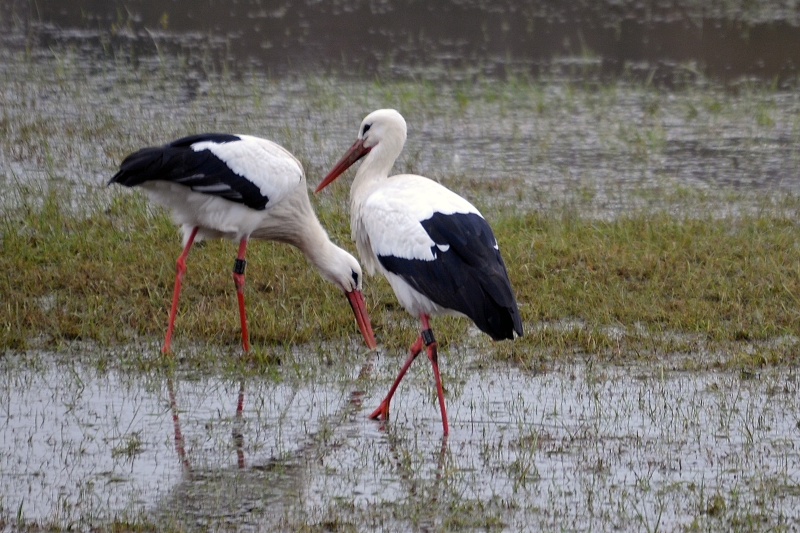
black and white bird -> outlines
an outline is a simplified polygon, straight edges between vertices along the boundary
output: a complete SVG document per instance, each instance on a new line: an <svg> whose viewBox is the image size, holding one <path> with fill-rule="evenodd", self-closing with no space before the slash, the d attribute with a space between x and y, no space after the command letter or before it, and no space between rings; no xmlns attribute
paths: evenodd
<svg viewBox="0 0 800 533"><path fill-rule="evenodd" d="M144 148L126 157L109 183L142 188L152 201L169 209L176 224L180 225L183 233L183 251L178 258L172 305L162 352L169 352L186 258L193 242L203 239L224 238L240 242L233 270L239 306L243 349L249 350L243 290L246 248L249 238L271 240L290 244L300 249L325 279L337 286L346 294L363 337L370 348L376 347L374 337L362 294L362 271L355 257L332 243L316 217L309 200L305 174L299 161L284 148L270 141L253 136L212 133L206 133L181 138L162 146Z"/></svg>
<svg viewBox="0 0 800 533"><path fill-rule="evenodd" d="M410 313L421 318L421 333L411 347L411 352L384 400L369 417L387 419L391 398L410 365L425 346L433 368L445 436L448 430L443 391L439 374L436 343L428 322L431 315L452 314L468 317L483 331L495 340L512 339L523 334L522 323L504 263L491 228L477 209L465 199L432 180L416 175L388 175L403 148L406 138L406 122L396 110L383 109L372 112L362 121L357 140L316 188L320 191L359 159L366 156L357 171L351 189L351 231L363 264L369 273L381 272L391 285L401 305Z"/></svg>

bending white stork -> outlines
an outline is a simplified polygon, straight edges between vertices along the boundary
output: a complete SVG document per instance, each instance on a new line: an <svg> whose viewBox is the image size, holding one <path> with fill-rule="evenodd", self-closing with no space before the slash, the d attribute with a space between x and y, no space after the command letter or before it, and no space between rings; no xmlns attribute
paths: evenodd
<svg viewBox="0 0 800 533"><path fill-rule="evenodd" d="M448 428L444 398L438 367L437 347L429 322L429 315L450 314L466 316L495 340L510 339L523 333L521 320L503 260L491 228L476 208L463 198L435 182L418 175L396 175L389 178L389 173L406 140L406 122L396 110L384 109L372 112L362 121L357 140L317 187L316 192L320 191L360 158L366 156L356 173L351 189L351 231L362 261L370 275L378 270L387 278L402 306L410 313L421 317L421 333L411 347L411 352L384 400L369 417L388 419L389 404L396 389L410 365L425 346L433 368L445 436Z"/></svg>
<svg viewBox="0 0 800 533"><path fill-rule="evenodd" d="M368 346L373 349L376 345L362 294L362 270L354 257L332 243L316 217L308 197L305 174L299 161L284 148L268 140L246 135L208 133L184 137L162 146L144 148L126 157L119 170L109 181L129 187L142 187L152 201L169 209L175 222L182 227L184 249L177 261L173 299L162 352L169 352L186 257L194 241L206 238L226 238L240 242L238 254L234 263L233 274L239 304L243 350L249 350L243 290L246 246L250 238L279 241L296 246L320 272L321 276L344 291L353 310L359 328Z"/></svg>

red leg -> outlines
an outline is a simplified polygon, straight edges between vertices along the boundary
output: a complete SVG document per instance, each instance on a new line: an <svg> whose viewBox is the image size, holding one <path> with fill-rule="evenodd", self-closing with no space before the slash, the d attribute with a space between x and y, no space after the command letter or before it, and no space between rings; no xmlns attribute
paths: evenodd
<svg viewBox="0 0 800 533"><path fill-rule="evenodd" d="M237 292L241 324L242 340L242 345L245 352L249 351L249 344L247 331L245 307L243 291L244 283L244 278L245 262L244 257L247 244L247 239L245 236L240 242L237 258L234 265L233 277Z"/></svg>
<svg viewBox="0 0 800 533"><path fill-rule="evenodd" d="M437 344L435 342L427 346L427 353L428 357L431 362L436 383L438 399L440 407L443 426L443 432L445 436L448 435L449 430L444 399L443 388L441 382L438 364Z"/></svg>
<svg viewBox="0 0 800 533"><path fill-rule="evenodd" d="M183 251L176 261L176 275L173 294L173 299L164 344L162 348L162 353L166 353L170 352L170 345L174 324L182 281L186 268L185 261L197 233L199 227L194 227L191 232L184 247Z"/></svg>
<svg viewBox="0 0 800 533"><path fill-rule="evenodd" d="M446 413L443 390L438 365L438 356L437 343L434 341L427 344L427 353L428 357L431 362L437 389L437 393L442 419L444 436L448 435L449 430ZM428 316L424 314L420 314L420 318L423 326L423 331L430 331L430 338L434 338L428 320Z"/></svg>
<svg viewBox="0 0 800 533"><path fill-rule="evenodd" d="M437 345L433 337L433 334L429 324L429 316L423 313L419 313L422 325L422 331L420 335L412 346L410 354L400 371L387 395L376 410L368 416L371 418L379 418L388 419L389 404L396 389L410 366L421 351L423 346L427 346L427 353L428 357L431 362L436 383L438 399L442 418L444 436L449 434L449 428L447 420L443 389L438 366L438 358Z"/></svg>
<svg viewBox="0 0 800 533"><path fill-rule="evenodd" d="M423 346L423 341L420 335L411 347L410 354L397 376L387 395L376 410L369 415L369 418L377 419L382 417L384 420L388 419L390 402L399 384L410 366L421 351Z"/></svg>

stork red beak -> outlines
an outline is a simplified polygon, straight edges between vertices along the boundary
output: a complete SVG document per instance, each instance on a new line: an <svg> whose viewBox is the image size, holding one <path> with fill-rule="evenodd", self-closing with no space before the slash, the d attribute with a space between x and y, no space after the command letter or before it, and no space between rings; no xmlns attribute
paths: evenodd
<svg viewBox="0 0 800 533"><path fill-rule="evenodd" d="M358 326L364 338L367 345L371 350L377 347L370 321L366 309L365 303L361 291L357 290L352 291L345 293L353 310Z"/></svg>
<svg viewBox="0 0 800 533"><path fill-rule="evenodd" d="M334 180L359 159L367 154L372 148L364 148L364 139L358 139L348 150L325 177L313 192L317 193Z"/></svg>

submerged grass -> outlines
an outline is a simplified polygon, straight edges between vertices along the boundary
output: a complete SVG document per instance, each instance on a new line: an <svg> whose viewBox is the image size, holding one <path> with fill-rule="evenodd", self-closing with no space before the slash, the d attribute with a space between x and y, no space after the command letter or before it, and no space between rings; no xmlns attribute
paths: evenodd
<svg viewBox="0 0 800 533"><path fill-rule="evenodd" d="M770 363L793 357L793 341L783 349L769 340L800 337L800 265L797 261L800 237L795 221L770 213L724 218L692 218L666 214L634 214L610 220L588 220L570 213L500 213L492 220L520 306L526 332L522 340L496 344L495 356L532 364L540 356L580 352L628 356L691 350L697 341L729 345L740 342L763 344L751 359ZM98 191L96 200L75 211L67 193L54 189L19 192L20 204L3 213L1 269L8 274L0 282L4 297L0 312L3 350L53 346L80 339L108 345L161 338L172 291L175 258L180 250L179 233L163 211L149 206L142 195L120 190L101 201L107 190ZM246 290L253 345L264 346L357 339L357 331L344 299L336 288L322 280L295 249L271 242L250 247ZM191 251L176 327L175 346L213 343L234 350L240 345L234 291L229 272L236 248L229 242L212 241ZM410 342L416 325L398 305L386 282L380 276L366 279L366 297L379 342L398 349ZM335 205L319 205L320 215L336 241L350 247L346 220ZM444 346L464 334L469 321L459 319L439 319L435 325Z"/></svg>

